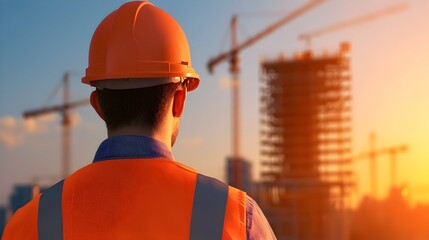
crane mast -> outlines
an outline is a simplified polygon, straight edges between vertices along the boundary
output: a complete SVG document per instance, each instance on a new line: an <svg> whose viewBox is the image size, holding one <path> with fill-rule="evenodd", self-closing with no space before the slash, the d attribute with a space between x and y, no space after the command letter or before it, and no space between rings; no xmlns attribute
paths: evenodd
<svg viewBox="0 0 429 240"><path fill-rule="evenodd" d="M239 60L239 53L289 22L303 14L309 10L326 1L327 0L313 0L292 12L278 21L248 39L242 43L238 43L237 30L237 16L235 15L232 17L230 25L231 29L231 48L229 51L222 53L208 61L207 66L210 73L213 73L216 66L225 61L229 60L230 66L229 72L230 71L232 78L232 155L232 159L234 159L234 165L233 167L235 187L242 188L242 162L240 148L240 84L239 77L240 73Z"/></svg>
<svg viewBox="0 0 429 240"><path fill-rule="evenodd" d="M63 87L63 104L59 105L32 110L26 111L22 114L25 119L32 118L51 113L56 112L60 112L62 116L62 120L61 124L62 128L62 162L61 177L63 178L67 177L70 173L71 151L71 125L72 123L71 118L70 109L88 104L90 100L86 99L70 102L69 97L69 73L65 72L62 79Z"/></svg>
<svg viewBox="0 0 429 240"><path fill-rule="evenodd" d="M390 181L391 187L395 187L397 183L397 174L396 161L397 161L396 157L398 153L404 153L408 151L408 145L404 144L396 146L388 147L377 149L375 145L376 137L375 133L371 133L369 137L370 144L368 152L362 153L355 157L354 160L356 161L364 159L369 159L369 173L371 193L374 197L378 197L377 164L377 157L381 155L390 155Z"/></svg>
<svg viewBox="0 0 429 240"><path fill-rule="evenodd" d="M240 113L239 80L240 69L239 66L239 57L238 52L233 52L230 59L230 72L232 76L233 87L232 100L232 117L233 115L232 122L233 139L232 146L232 151L234 159L240 157L240 130L239 126L240 118L239 111ZM231 45L233 49L237 47L238 43L237 34L237 17L238 16L234 15L231 20Z"/></svg>

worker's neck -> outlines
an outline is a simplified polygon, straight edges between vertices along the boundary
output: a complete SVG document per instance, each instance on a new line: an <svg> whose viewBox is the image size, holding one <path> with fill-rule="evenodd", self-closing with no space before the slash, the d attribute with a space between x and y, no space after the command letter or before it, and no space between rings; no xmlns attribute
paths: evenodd
<svg viewBox="0 0 429 240"><path fill-rule="evenodd" d="M171 133L168 133L165 128L161 128L161 129L162 130L149 128L132 126L125 126L112 130L108 130L108 135L109 139L111 137L125 135L141 135L150 137L155 139L164 143L169 150L171 150Z"/></svg>

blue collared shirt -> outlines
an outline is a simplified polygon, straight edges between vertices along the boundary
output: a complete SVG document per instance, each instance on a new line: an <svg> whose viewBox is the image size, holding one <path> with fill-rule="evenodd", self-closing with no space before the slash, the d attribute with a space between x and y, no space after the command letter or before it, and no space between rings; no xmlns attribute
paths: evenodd
<svg viewBox="0 0 429 240"><path fill-rule="evenodd" d="M164 143L146 136L128 135L119 136L111 137L103 141L96 152L93 162L103 161L103 160L139 158L162 158L174 160L173 154L171 152ZM251 197L247 196L246 203L246 229L247 239L276 239L276 238L268 222L259 206Z"/></svg>

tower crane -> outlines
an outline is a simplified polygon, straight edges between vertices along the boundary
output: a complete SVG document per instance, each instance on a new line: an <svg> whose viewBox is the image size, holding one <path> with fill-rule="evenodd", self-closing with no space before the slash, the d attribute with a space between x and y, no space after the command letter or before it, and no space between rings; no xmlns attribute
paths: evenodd
<svg viewBox="0 0 429 240"><path fill-rule="evenodd" d="M69 88L68 84L69 78L69 73L65 72L62 79L63 89L63 104L57 105L26 111L23 113L23 117L27 119L36 117L55 112L59 112L62 116L62 120L61 124L62 128L62 171L61 175L63 179L68 176L70 172L70 167L71 139L71 119L70 110L77 107L89 104L89 99L84 99L76 101L70 102L69 99Z"/></svg>
<svg viewBox="0 0 429 240"><path fill-rule="evenodd" d="M404 3L400 3L402 4L395 5L379 10L357 17L336 23L326 27L306 33L299 35L299 39L306 42L308 48L312 47L311 46L311 42L312 38L320 36L326 34L338 31L359 25L380 19L380 18L398 13L407 9L409 4Z"/></svg>
<svg viewBox="0 0 429 240"><path fill-rule="evenodd" d="M369 139L370 137L370 148L368 152L362 153L355 157L354 160L356 161L364 159L369 159L370 179L370 185L372 196L376 197L378 193L377 174L377 166L376 161L378 156L388 154L390 157L390 182L392 188L396 186L397 173L396 164L396 155L399 153L408 151L408 146L404 144L401 145L376 149L375 144L376 135L373 133L371 133Z"/></svg>
<svg viewBox="0 0 429 240"><path fill-rule="evenodd" d="M238 43L237 34L237 17L235 14L231 20L231 49L218 55L218 56L212 58L208 61L207 66L209 72L213 73L216 66L225 61L229 61L230 65L230 69L229 70L232 76L233 85L232 102L232 157L235 161L233 166L235 179L235 187L242 188L241 177L240 134L240 128L239 124L240 120L239 85L239 75L240 71L239 64L239 53L262 39L296 18L302 15L313 8L326 1L327 0L313 0L292 12L253 36L241 43Z"/></svg>

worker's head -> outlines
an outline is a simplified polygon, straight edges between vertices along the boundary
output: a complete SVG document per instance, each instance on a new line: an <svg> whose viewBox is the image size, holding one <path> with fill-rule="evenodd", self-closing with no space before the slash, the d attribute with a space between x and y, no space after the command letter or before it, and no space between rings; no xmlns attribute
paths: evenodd
<svg viewBox="0 0 429 240"><path fill-rule="evenodd" d="M100 23L93 36L89 51L89 62L85 77L82 78L82 82L98 88L91 96L92 104L99 114L104 116L108 129L112 130L128 126L141 126L155 128L169 120L177 129L180 116L183 110L186 98L186 92L194 90L199 85L199 76L192 67L189 46L185 35L179 24L167 13L148 2L143 1L127 2L110 14ZM173 140L177 134L177 130L174 129Z"/></svg>
<svg viewBox="0 0 429 240"><path fill-rule="evenodd" d="M143 88L114 90L105 88L101 89L99 88L91 94L91 104L100 116L104 119L109 132L114 132L118 130L129 130L130 133L134 133L140 129L158 131L160 127L165 128L171 133L171 143L174 144L178 133L180 118L185 106L187 89L185 83L177 82L179 83L171 83Z"/></svg>

